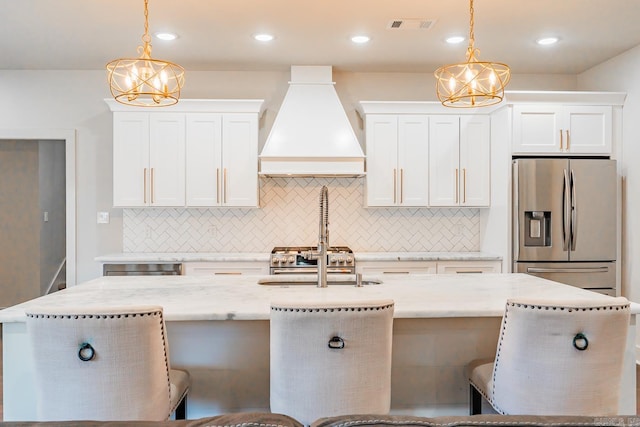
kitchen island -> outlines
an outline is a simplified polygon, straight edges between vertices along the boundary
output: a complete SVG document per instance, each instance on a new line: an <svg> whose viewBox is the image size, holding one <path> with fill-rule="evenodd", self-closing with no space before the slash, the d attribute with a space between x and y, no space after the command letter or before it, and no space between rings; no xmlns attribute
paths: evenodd
<svg viewBox="0 0 640 427"><path fill-rule="evenodd" d="M188 418L197 418L220 413L269 409L269 318L271 301L349 301L391 298L395 301L392 379L392 413L434 416L467 413L468 384L463 374L464 366L473 359L494 357L505 300L512 297L606 300L607 296L523 274L424 275L384 276L382 284L359 287L348 285L330 285L323 289L310 285L275 286L257 284L259 276L190 277L186 276L104 277L0 311L0 320L3 324L4 420L28 420L34 418L35 407L29 345L26 334L25 309L37 306L60 307L66 306L81 307L120 305L160 305L164 307L172 367L189 369L193 381L189 397ZM640 313L640 306L633 304L627 347L620 414L635 414L635 314Z"/></svg>

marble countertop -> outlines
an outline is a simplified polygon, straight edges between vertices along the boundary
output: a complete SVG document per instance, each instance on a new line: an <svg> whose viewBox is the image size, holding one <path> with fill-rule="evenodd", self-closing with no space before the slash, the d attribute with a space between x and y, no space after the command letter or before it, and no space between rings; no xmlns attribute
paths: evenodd
<svg viewBox="0 0 640 427"><path fill-rule="evenodd" d="M178 262L268 262L270 255L267 251L263 253L115 253L96 257L94 261L105 263L131 263ZM459 261L470 260L502 260L501 256L480 252L355 252L355 261L430 261L455 260Z"/></svg>
<svg viewBox="0 0 640 427"><path fill-rule="evenodd" d="M478 274L470 275L426 274L408 276L384 277L382 284L357 287L350 285L331 284L326 288L318 288L314 285L262 285L257 283L262 276L221 276L213 277L173 276L103 277L11 307L0 311L0 322L24 322L26 309L40 306L53 307L97 307L131 305L159 305L163 307L166 321L229 320L269 320L271 301L298 302L342 302L365 300L393 299L395 303L395 318L407 318L495 317L502 316L506 299L514 297L546 298L564 300L606 300L612 297L524 274ZM640 314L640 305L633 303L632 311Z"/></svg>

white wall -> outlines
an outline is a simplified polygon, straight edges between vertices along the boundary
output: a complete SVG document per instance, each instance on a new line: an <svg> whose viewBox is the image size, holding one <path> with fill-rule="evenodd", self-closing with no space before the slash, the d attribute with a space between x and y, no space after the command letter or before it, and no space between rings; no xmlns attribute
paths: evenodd
<svg viewBox="0 0 640 427"><path fill-rule="evenodd" d="M635 301L640 301L640 266L638 255L640 251L640 193L640 168L638 164L640 157L640 94L640 45L583 73L578 76L578 89L583 90L612 91L626 92L627 96L623 108L623 119L622 146L619 151L623 184L623 211L622 232L623 236L622 263L622 291L623 295Z"/></svg>
<svg viewBox="0 0 640 427"><path fill-rule="evenodd" d="M0 70L0 129L77 129L77 183L77 282L82 282L101 275L100 265L94 262L95 256L122 251L122 209L112 209L112 136L111 113L102 99L110 97L105 71L50 71ZM265 99L265 113L261 122L260 137L262 147L288 86L289 70L283 71L221 72L211 71L187 72L185 86L182 92L182 98L254 98ZM359 138L364 140L360 120L355 112L359 100L435 100L435 83L432 74L402 73L348 73L334 70L336 88ZM575 76L561 76L515 75L508 89L575 90ZM96 224L96 211L110 211L111 224Z"/></svg>

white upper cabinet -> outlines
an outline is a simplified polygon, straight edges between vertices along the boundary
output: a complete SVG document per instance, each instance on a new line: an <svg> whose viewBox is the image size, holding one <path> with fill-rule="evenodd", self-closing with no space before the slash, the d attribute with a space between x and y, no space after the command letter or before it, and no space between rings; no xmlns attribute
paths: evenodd
<svg viewBox="0 0 640 427"><path fill-rule="evenodd" d="M115 207L140 207L151 206L174 207L213 207L217 206L240 207L258 207L258 118L263 100L182 100L175 106L160 110L152 108L126 107L112 100L105 100L113 112L113 194Z"/></svg>
<svg viewBox="0 0 640 427"><path fill-rule="evenodd" d="M366 118L367 186L366 196L368 206L376 207L383 206L400 206L423 207L428 205L428 168L429 116L421 115L369 114Z"/></svg>
<svg viewBox="0 0 640 427"><path fill-rule="evenodd" d="M227 206L246 207L254 207L258 205L258 191L257 158L258 142L257 115L245 113L222 114L214 113L196 113L187 115L186 136L186 180L187 206L202 207Z"/></svg>
<svg viewBox="0 0 640 427"><path fill-rule="evenodd" d="M465 206L482 207L490 205L490 120L489 116L482 115L466 116L443 115L431 117L429 154L429 171L430 193L429 206Z"/></svg>
<svg viewBox="0 0 640 427"><path fill-rule="evenodd" d="M113 168L114 184L113 190L114 206L119 207L168 206L183 206L185 202L184 128L184 114L166 114L156 116L143 112L116 112L114 116Z"/></svg>
<svg viewBox="0 0 640 427"><path fill-rule="evenodd" d="M525 104L515 104L513 108L513 154L521 154L538 153L555 155L578 154L592 154L607 155L611 154L613 134L612 113L612 107L601 105L591 106L569 105Z"/></svg>

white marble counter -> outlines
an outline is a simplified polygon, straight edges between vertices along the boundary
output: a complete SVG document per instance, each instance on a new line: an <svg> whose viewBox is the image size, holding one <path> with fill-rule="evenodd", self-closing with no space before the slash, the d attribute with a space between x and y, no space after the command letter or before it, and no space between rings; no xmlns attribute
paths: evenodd
<svg viewBox="0 0 640 427"><path fill-rule="evenodd" d="M269 252L262 253L117 253L104 255L96 257L95 261L103 263L139 263L174 262L269 262ZM355 261L434 261L453 260L457 261L474 260L501 260L501 256L480 252L355 252Z"/></svg>
<svg viewBox="0 0 640 427"><path fill-rule="evenodd" d="M365 299L393 299L395 303L395 318L493 317L502 315L506 298L521 297L566 299L605 299L609 297L589 291L523 274L486 274L460 275L426 274L407 276L384 276L382 284L357 287L350 285L330 284L328 288L318 288L314 285L291 285L287 287L256 284L261 276L226 276L206 277L172 276L103 277L42 297L0 311L0 322L23 322L25 309L36 306L62 307L66 306L83 307L113 305L145 305L154 304L164 306L166 321L221 320L265 320L269 318L270 302L275 300L294 301L349 301Z"/></svg>

